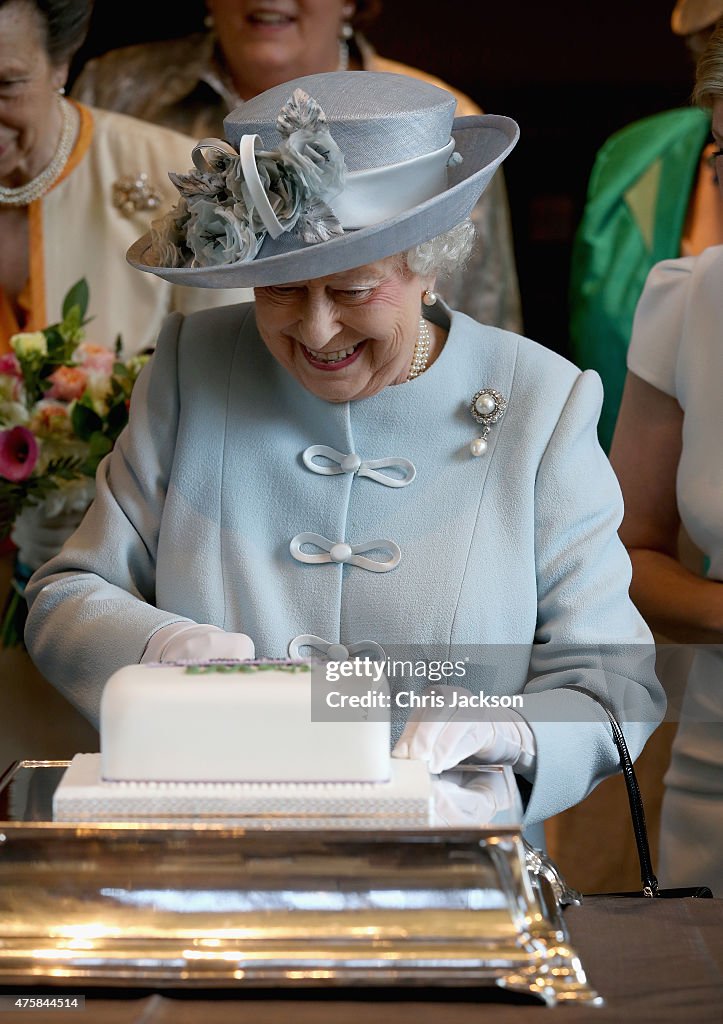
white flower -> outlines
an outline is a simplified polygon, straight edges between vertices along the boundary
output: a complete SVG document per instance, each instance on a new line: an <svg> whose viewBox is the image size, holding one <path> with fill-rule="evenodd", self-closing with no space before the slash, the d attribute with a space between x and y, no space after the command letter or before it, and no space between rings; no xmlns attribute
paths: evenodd
<svg viewBox="0 0 723 1024"><path fill-rule="evenodd" d="M53 518L68 514L83 514L95 495L95 482L93 478L83 477L74 480L63 481L59 488L48 496L44 503L46 517Z"/></svg>
<svg viewBox="0 0 723 1024"><path fill-rule="evenodd" d="M36 355L46 356L48 351L47 348L47 339L42 331L35 332L26 332L13 335L10 339L10 344L17 356L20 358Z"/></svg>
<svg viewBox="0 0 723 1024"><path fill-rule="evenodd" d="M3 374L0 374L0 403L14 402L22 391L22 384L18 378Z"/></svg>
<svg viewBox="0 0 723 1024"><path fill-rule="evenodd" d="M10 400L4 401L0 400L0 424L11 427L21 425L26 425L30 417L27 409L24 403Z"/></svg>
<svg viewBox="0 0 723 1024"><path fill-rule="evenodd" d="M87 380L85 392L91 400L94 411L103 418L107 415L108 411L107 399L110 393L110 384L108 375L102 372L92 371L87 374Z"/></svg>

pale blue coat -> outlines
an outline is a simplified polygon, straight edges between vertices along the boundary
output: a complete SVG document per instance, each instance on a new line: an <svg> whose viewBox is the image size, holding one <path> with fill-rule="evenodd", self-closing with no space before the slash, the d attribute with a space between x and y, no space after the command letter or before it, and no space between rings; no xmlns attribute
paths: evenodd
<svg viewBox="0 0 723 1024"><path fill-rule="evenodd" d="M472 687L502 694L525 693L524 713L535 734L538 764L526 822L537 822L577 802L618 764L609 727L595 701L562 686L577 683L602 693L625 719L629 744L635 757L664 712L664 698L652 668L652 637L628 596L631 566L616 532L622 517L621 491L595 436L602 395L599 378L532 342L453 313L448 341L436 362L420 378L360 401L332 405L305 391L269 354L256 331L253 304L168 318L151 363L135 387L129 427L99 471L96 503L62 553L36 573L27 590L31 608L25 640L42 672L95 723L103 683L118 667L139 661L150 636L162 626L184 618L250 634L258 657L287 658L290 641L304 633L346 645L374 640L390 654L404 644L421 658L470 656ZM291 557L290 540L303 531L353 545L381 538L398 544L402 561L390 572L374 572L354 564L304 564ZM305 466L301 453L318 443L368 461L397 456L413 462L417 477L405 487L390 487L360 474L317 475ZM472 395L483 387L496 388L509 402L503 419L491 428L489 453L474 459L468 446L481 430L468 411ZM616 653L615 665L601 672L599 644ZM434 315L444 321L448 311L436 306Z"/></svg>

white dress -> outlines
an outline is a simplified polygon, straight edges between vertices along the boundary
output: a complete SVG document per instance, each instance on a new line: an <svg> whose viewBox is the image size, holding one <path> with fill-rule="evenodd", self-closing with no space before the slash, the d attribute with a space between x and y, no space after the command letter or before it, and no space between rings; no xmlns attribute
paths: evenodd
<svg viewBox="0 0 723 1024"><path fill-rule="evenodd" d="M677 400L684 412L682 452L677 475L677 502L683 526L706 557L706 577L723 582L723 279L723 246L714 246L697 256L664 261L652 268L636 311L627 367L639 377ZM661 821L660 880L665 886L708 884L717 896L723 895L723 645L698 646L692 663L670 765L664 780L666 786Z"/></svg>

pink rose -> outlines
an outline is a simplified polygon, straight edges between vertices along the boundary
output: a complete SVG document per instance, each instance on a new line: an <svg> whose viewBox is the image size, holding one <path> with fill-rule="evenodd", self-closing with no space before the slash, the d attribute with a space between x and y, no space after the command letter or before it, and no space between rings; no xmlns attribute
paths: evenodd
<svg viewBox="0 0 723 1024"><path fill-rule="evenodd" d="M39 451L37 442L31 431L21 426L17 426L9 430L0 431L0 475L6 479L17 482L27 479L32 473L37 462Z"/></svg>
<svg viewBox="0 0 723 1024"><path fill-rule="evenodd" d="M74 358L85 370L110 376L116 359L114 352L100 345L84 342L75 349Z"/></svg>
<svg viewBox="0 0 723 1024"><path fill-rule="evenodd" d="M52 383L52 387L45 393L45 397L68 401L80 398L85 390L87 382L87 373L79 367L60 366L47 378Z"/></svg>
<svg viewBox="0 0 723 1024"><path fill-rule="evenodd" d="M19 361L14 353L7 353L0 356L0 374L18 378L22 378L22 370Z"/></svg>

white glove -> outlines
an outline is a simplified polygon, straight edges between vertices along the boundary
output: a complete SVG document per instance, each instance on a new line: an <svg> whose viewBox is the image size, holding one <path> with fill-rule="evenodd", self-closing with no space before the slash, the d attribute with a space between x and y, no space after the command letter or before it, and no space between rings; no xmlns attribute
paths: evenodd
<svg viewBox="0 0 723 1024"><path fill-rule="evenodd" d="M502 773L459 769L446 771L431 782L432 802L432 823L442 826L478 826L489 824L498 813L511 807L511 796Z"/></svg>
<svg viewBox="0 0 723 1024"><path fill-rule="evenodd" d="M156 631L150 639L141 659L141 663L181 661L238 660L249 660L254 658L255 651L253 642L250 637L242 633L227 632L215 626L184 621L172 623Z"/></svg>
<svg viewBox="0 0 723 1024"><path fill-rule="evenodd" d="M420 760L427 762L430 773L435 774L454 767L467 758L474 757L482 763L511 765L523 773L529 772L535 761L535 746L534 735L521 715L510 709L476 709L450 706L452 692L468 695L470 691L460 688L445 687L446 699L444 708L422 707L411 716L392 752L393 757Z"/></svg>
<svg viewBox="0 0 723 1024"><path fill-rule="evenodd" d="M452 778L447 778L453 773L446 774L432 783L432 823L441 826L464 827L469 826L476 827L488 824L495 815L498 809L494 792L491 787L484 786L472 787L462 786Z"/></svg>

